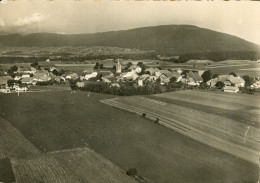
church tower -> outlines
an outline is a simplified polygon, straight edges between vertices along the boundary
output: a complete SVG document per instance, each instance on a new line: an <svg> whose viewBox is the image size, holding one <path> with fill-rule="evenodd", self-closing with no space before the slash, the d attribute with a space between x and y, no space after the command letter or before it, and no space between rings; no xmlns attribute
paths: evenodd
<svg viewBox="0 0 260 183"><path fill-rule="evenodd" d="M121 65L119 61L119 59L116 65L116 73L121 73Z"/></svg>

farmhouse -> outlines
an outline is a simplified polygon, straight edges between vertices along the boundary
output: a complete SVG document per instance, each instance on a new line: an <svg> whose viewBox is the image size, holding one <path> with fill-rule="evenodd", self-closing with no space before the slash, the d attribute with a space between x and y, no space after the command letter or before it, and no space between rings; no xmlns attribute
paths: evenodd
<svg viewBox="0 0 260 183"><path fill-rule="evenodd" d="M203 83L203 80L201 76L199 76L198 72L193 72L191 71L187 73L188 85L199 85L202 81Z"/></svg>
<svg viewBox="0 0 260 183"><path fill-rule="evenodd" d="M216 78L212 79L207 82L207 86L208 85L212 87L214 87L215 86L217 82L221 82L224 83L225 86L233 86L233 85L237 87L244 87L245 83L244 79L238 76L239 77L235 77L232 75L221 75Z"/></svg>

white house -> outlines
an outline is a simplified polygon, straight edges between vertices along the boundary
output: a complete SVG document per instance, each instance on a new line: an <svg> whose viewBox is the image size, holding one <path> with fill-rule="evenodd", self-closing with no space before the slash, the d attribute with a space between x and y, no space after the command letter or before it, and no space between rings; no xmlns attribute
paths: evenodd
<svg viewBox="0 0 260 183"><path fill-rule="evenodd" d="M89 80L88 79L96 77L98 74L97 72L93 72L90 74L86 74L84 77L85 80Z"/></svg>

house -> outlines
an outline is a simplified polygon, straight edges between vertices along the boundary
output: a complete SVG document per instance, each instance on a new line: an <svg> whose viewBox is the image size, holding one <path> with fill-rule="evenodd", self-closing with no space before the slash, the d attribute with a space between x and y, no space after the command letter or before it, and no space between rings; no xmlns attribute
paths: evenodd
<svg viewBox="0 0 260 183"><path fill-rule="evenodd" d="M177 71L177 73L182 74L183 71L179 68Z"/></svg>
<svg viewBox="0 0 260 183"><path fill-rule="evenodd" d="M107 83L111 83L111 81L105 77L103 77L101 78L103 82Z"/></svg>
<svg viewBox="0 0 260 183"><path fill-rule="evenodd" d="M260 81L256 81L255 83L250 86L250 88L256 89L260 89Z"/></svg>
<svg viewBox="0 0 260 183"><path fill-rule="evenodd" d="M165 84L170 82L170 78L168 77L164 74L162 74L161 76L160 74L160 78L159 76L161 83L161 84Z"/></svg>
<svg viewBox="0 0 260 183"><path fill-rule="evenodd" d="M21 87L17 86L19 87L15 87L15 91L19 92L23 91L21 92L24 92L28 91L28 88L26 87Z"/></svg>
<svg viewBox="0 0 260 183"><path fill-rule="evenodd" d="M138 79L138 86L143 86L143 80L142 79Z"/></svg>
<svg viewBox="0 0 260 183"><path fill-rule="evenodd" d="M144 74L140 76L139 75L139 79L145 80L151 76L148 74Z"/></svg>
<svg viewBox="0 0 260 183"><path fill-rule="evenodd" d="M0 88L0 92L5 93L10 93L10 91L11 93L10 88L2 88L1 90Z"/></svg>
<svg viewBox="0 0 260 183"><path fill-rule="evenodd" d="M78 78L78 74L76 73L71 73L69 74L65 77L65 78L69 80L71 79L74 80Z"/></svg>
<svg viewBox="0 0 260 183"><path fill-rule="evenodd" d="M14 80L18 81L19 80L23 77L16 75L14 78Z"/></svg>
<svg viewBox="0 0 260 183"><path fill-rule="evenodd" d="M54 80L55 81L59 83L62 81L66 81L60 76L54 76L52 77Z"/></svg>
<svg viewBox="0 0 260 183"><path fill-rule="evenodd" d="M29 75L31 74L25 73L20 77L25 78L27 78L31 76Z"/></svg>
<svg viewBox="0 0 260 183"><path fill-rule="evenodd" d="M97 76L99 74L97 72L93 72L90 74L86 74L84 77L85 80L90 80L88 79L93 78Z"/></svg>
<svg viewBox="0 0 260 183"><path fill-rule="evenodd" d="M186 76L189 81L188 80L188 85L193 85L191 86L199 85L202 81L203 83L203 80L201 76L199 76L198 72L193 72L191 71L187 73L187 76Z"/></svg>
<svg viewBox="0 0 260 183"><path fill-rule="evenodd" d="M235 86L240 87L244 87L245 85L245 80L242 78L238 76L239 77L235 77L232 75L230 75L230 79L229 79L231 83L233 83Z"/></svg>
<svg viewBox="0 0 260 183"><path fill-rule="evenodd" d="M113 83L109 86L114 87L120 88L120 85L117 83Z"/></svg>
<svg viewBox="0 0 260 183"><path fill-rule="evenodd" d="M36 71L36 69L32 67L19 67L17 73L21 73L34 74Z"/></svg>
<svg viewBox="0 0 260 183"><path fill-rule="evenodd" d="M34 76L35 80L39 82L45 82L51 80L51 77L50 77L48 72L43 71L39 71L35 73Z"/></svg>
<svg viewBox="0 0 260 183"><path fill-rule="evenodd" d="M239 87L244 87L245 83L244 79L238 76L239 77L235 77L232 75L221 75L216 78L212 79L207 82L207 85L211 85L209 86L213 87L215 86L217 82L221 82L224 83L225 86L229 86L233 85Z"/></svg>
<svg viewBox="0 0 260 183"><path fill-rule="evenodd" d="M179 82L182 77L180 74L174 71L166 73L164 73L165 76L169 78L171 78L175 77L176 78L176 82Z"/></svg>
<svg viewBox="0 0 260 183"><path fill-rule="evenodd" d="M148 76L150 77L146 80L151 81L153 82L157 80L159 78L156 76Z"/></svg>
<svg viewBox="0 0 260 183"><path fill-rule="evenodd" d="M214 87L218 81L218 78L212 78L214 79L210 79L209 82L208 80L206 84L211 87Z"/></svg>
<svg viewBox="0 0 260 183"><path fill-rule="evenodd" d="M170 73L170 71L166 70L159 70L153 74L158 77L159 77L163 74L168 73Z"/></svg>
<svg viewBox="0 0 260 183"><path fill-rule="evenodd" d="M141 73L142 72L142 68L136 65L132 65L129 69L132 71L130 72Z"/></svg>
<svg viewBox="0 0 260 183"><path fill-rule="evenodd" d="M85 83L83 82L77 82L76 85L77 87L81 88L85 86Z"/></svg>
<svg viewBox="0 0 260 183"><path fill-rule="evenodd" d="M156 71L157 72L160 70L157 68L148 68L145 70L150 72L150 75L154 75Z"/></svg>
<svg viewBox="0 0 260 183"><path fill-rule="evenodd" d="M238 93L239 92L239 88L236 86L226 86L223 88L224 92Z"/></svg>
<svg viewBox="0 0 260 183"><path fill-rule="evenodd" d="M34 77L24 77L26 78L22 78L21 82L25 84L32 84L32 82L34 79Z"/></svg>

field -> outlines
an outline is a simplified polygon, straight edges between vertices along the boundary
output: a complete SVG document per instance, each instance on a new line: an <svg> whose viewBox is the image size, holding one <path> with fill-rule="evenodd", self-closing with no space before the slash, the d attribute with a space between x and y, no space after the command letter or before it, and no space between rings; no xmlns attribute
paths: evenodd
<svg viewBox="0 0 260 183"><path fill-rule="evenodd" d="M134 179L126 175L124 171L106 159L102 156L90 149L85 147L86 148L74 149L70 150L53 152L46 155L37 156L29 159L13 159L12 164L16 177L16 181L20 183L37 182L69 183L93 182L98 183L108 182L113 183L135 183Z"/></svg>
<svg viewBox="0 0 260 183"><path fill-rule="evenodd" d="M256 164L258 163L258 158L260 155L260 144L259 115L255 111L259 110L259 102L260 97L253 97L246 95L237 95L218 93L210 93L186 90L188 91L171 92L157 95L147 98L138 96L121 98L109 99L103 101L104 103L139 114L145 113L149 117L154 119L159 119L161 124L173 129L178 132L187 136L216 148L232 154Z"/></svg>
<svg viewBox="0 0 260 183"><path fill-rule="evenodd" d="M14 94L0 94L0 99L3 107L0 108L0 113L3 114L4 118L14 126L32 143L41 150L45 150L49 152L81 147L85 147L87 144L96 151L109 159L123 169L135 168L138 170L138 174L159 183L162 182L210 182L214 183L221 182L227 183L232 182L255 182L258 178L258 167L254 164L241 159L224 152L203 144L163 126L154 123L133 113L117 109L105 104L101 103L100 100L110 99L115 96L91 93L89 97L87 92L77 91L75 94L70 91L50 91L48 92L43 92L23 93L18 96ZM163 104L163 101L156 100L158 104Z"/></svg>
<svg viewBox="0 0 260 183"><path fill-rule="evenodd" d="M16 129L7 121L1 116L0 117L0 161L1 159L10 158L21 158L29 156L35 154L39 153L39 150L36 148Z"/></svg>

